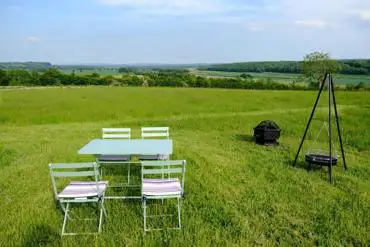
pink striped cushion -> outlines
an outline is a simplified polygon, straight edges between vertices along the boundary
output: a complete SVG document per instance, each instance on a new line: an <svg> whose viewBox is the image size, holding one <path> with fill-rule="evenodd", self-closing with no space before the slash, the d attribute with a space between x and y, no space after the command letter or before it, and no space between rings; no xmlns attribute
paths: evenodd
<svg viewBox="0 0 370 247"><path fill-rule="evenodd" d="M59 199L60 198L73 198L88 197L92 197L97 196L101 194L106 190L108 183L108 181L90 182L76 182L72 181L74 182L70 182L70 184L66 186L62 192L58 194Z"/></svg>
<svg viewBox="0 0 370 247"><path fill-rule="evenodd" d="M180 182L178 178L173 178L175 179L144 179L143 182L143 195L154 196L175 195L180 195L182 191Z"/></svg>

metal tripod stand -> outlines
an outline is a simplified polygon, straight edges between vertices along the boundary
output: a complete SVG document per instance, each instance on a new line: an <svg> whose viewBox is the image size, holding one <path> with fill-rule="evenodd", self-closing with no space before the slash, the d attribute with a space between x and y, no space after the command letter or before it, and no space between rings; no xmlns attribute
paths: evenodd
<svg viewBox="0 0 370 247"><path fill-rule="evenodd" d="M332 165L333 165L332 161L333 157L332 158L333 149L332 126L332 105L334 105L336 124L337 129L339 138L341 151L343 162L344 169L347 170L345 155L343 147L342 138L340 128L337 108L332 75L330 73L326 73L323 80L321 85L314 105L308 122L302 139L294 161L293 166L295 166L300 152L308 131L312 120L316 110L319 100L323 90L327 81L328 86L329 106L329 156L330 158L328 168L329 178L331 184L332 182Z"/></svg>

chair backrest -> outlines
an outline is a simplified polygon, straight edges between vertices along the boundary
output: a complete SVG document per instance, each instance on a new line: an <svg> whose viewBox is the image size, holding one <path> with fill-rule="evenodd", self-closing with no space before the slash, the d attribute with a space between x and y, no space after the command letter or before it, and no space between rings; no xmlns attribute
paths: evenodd
<svg viewBox="0 0 370 247"><path fill-rule="evenodd" d="M131 128L102 128L102 138L105 139L131 139Z"/></svg>
<svg viewBox="0 0 370 247"><path fill-rule="evenodd" d="M169 139L169 127L142 127L141 130L141 135L142 139L158 138L159 137Z"/></svg>
<svg viewBox="0 0 370 247"><path fill-rule="evenodd" d="M161 175L162 179L164 179L164 174L168 175L170 178L171 174L181 174L181 184L183 192L184 192L185 175L186 161L187 160L167 160L163 161L143 161L142 164L142 180L147 177L151 177Z"/></svg>
<svg viewBox="0 0 370 247"><path fill-rule="evenodd" d="M57 197L58 193L57 185L56 182L56 178L75 177L93 177L95 182L99 182L99 171L98 166L96 162L90 162L88 163L61 163L49 164L51 178L52 180L53 189L56 197ZM97 186L98 188L98 183Z"/></svg>

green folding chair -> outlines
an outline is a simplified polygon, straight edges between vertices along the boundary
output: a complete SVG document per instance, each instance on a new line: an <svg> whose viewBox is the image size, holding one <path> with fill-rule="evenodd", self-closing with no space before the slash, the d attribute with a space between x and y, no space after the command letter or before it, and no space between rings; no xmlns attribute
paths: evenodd
<svg viewBox="0 0 370 247"><path fill-rule="evenodd" d="M161 230L164 228L155 228L149 229L147 226L147 218L165 216L169 215L153 215L147 216L147 200L162 200L162 205L164 199L177 199L178 226L169 229L181 229L181 206L184 193L185 171L186 160L167 160L165 161L142 161L142 198L143 216L144 232L155 230ZM172 174L176 174L176 176L171 176ZM179 175L181 175L179 179Z"/></svg>
<svg viewBox="0 0 370 247"><path fill-rule="evenodd" d="M100 169L100 174L103 175L103 169L102 169L104 165L127 165L127 186L130 186L130 175L131 155L101 155L101 154L96 156L96 161L99 165ZM102 128L102 139L107 139L126 140L130 140L131 138L131 128ZM126 187L122 185L120 185L112 186L111 184L111 187Z"/></svg>
<svg viewBox="0 0 370 247"><path fill-rule="evenodd" d="M99 181L99 174L98 165L94 162L90 163L79 163L49 164L52 183L55 196L55 199L59 202L64 213L64 219L61 232L62 236L67 235L90 234L96 234L101 232L101 230L103 215L107 216L104 204L104 197L105 191L108 185L108 181ZM84 232L82 233L66 232L67 221L72 219L69 213L70 211L70 204L76 203L74 204L88 203L97 203L100 210L98 226L98 232ZM90 180L76 181L72 181L59 192L56 179L73 178L71 177L86 178L90 178ZM82 219L85 220L94 220L92 219ZM90 181L92 177L94 181Z"/></svg>
<svg viewBox="0 0 370 247"><path fill-rule="evenodd" d="M146 139L170 139L169 128L170 127L142 127L141 130L141 136L143 140ZM170 156L167 154L155 154L153 155L141 155L139 156L139 160L145 161L158 160L169 160Z"/></svg>

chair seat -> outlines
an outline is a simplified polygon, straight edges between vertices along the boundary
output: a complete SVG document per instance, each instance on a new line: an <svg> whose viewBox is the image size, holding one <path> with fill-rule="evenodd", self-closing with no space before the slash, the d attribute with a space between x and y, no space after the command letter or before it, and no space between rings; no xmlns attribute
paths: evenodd
<svg viewBox="0 0 370 247"><path fill-rule="evenodd" d="M103 162L106 161L128 161L132 158L131 157L130 155L99 155L98 158L98 160Z"/></svg>
<svg viewBox="0 0 370 247"><path fill-rule="evenodd" d="M167 160L169 159L169 155L163 154L160 154L156 155L141 155L139 156L139 160Z"/></svg>
<svg viewBox="0 0 370 247"><path fill-rule="evenodd" d="M180 181L177 177L173 179L144 179L143 181L142 194L146 196L157 196L176 195L181 195L182 191Z"/></svg>
<svg viewBox="0 0 370 247"><path fill-rule="evenodd" d="M101 195L106 189L108 185L108 181L90 182L84 182L72 181L71 183L66 186L62 192L58 194L59 199L60 198L76 198L95 197Z"/></svg>

